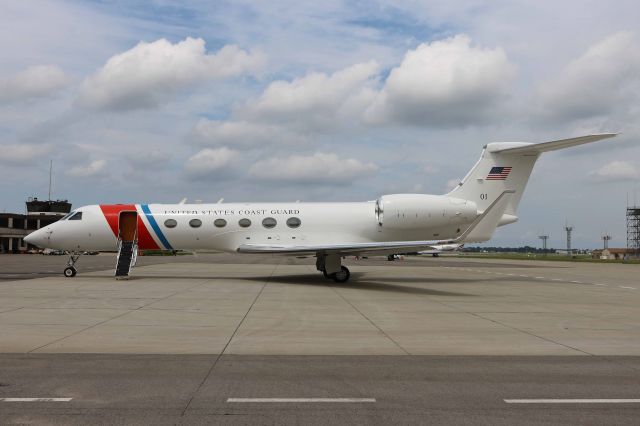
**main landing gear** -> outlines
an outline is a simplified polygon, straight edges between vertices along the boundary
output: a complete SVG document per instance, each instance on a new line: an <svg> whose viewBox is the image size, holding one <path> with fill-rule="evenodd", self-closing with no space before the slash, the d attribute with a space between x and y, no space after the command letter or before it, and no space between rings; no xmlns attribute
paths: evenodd
<svg viewBox="0 0 640 426"><path fill-rule="evenodd" d="M65 268L63 273L65 277L69 278L71 277L75 277L77 273L77 271L74 265L79 259L81 255L82 254L76 253L71 253L67 265L67 267Z"/></svg>
<svg viewBox="0 0 640 426"><path fill-rule="evenodd" d="M348 281L350 277L350 270L345 266L341 265L341 256L332 254L330 255L318 254L316 264L317 270L321 271L326 279L332 279L336 282L342 283Z"/></svg>

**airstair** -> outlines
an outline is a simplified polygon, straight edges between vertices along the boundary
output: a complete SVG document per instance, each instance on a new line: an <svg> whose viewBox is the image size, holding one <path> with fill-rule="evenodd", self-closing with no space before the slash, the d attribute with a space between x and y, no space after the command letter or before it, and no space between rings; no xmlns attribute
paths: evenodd
<svg viewBox="0 0 640 426"><path fill-rule="evenodd" d="M121 212L119 220L118 252L115 273L115 279L128 279L137 259L138 250L137 231L137 212Z"/></svg>
<svg viewBox="0 0 640 426"><path fill-rule="evenodd" d="M128 279L132 269L136 262L137 258L137 252L138 248L137 241L128 241L120 240L119 245L116 268L115 273L115 277L119 279Z"/></svg>

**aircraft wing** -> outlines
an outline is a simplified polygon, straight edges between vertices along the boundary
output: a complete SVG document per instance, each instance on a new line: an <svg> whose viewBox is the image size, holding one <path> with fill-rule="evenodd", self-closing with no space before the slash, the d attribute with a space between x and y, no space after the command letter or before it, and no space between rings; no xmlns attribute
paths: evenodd
<svg viewBox="0 0 640 426"><path fill-rule="evenodd" d="M430 249L438 242L418 241L402 241L398 242L383 242L340 244L308 245L278 245L256 244L243 244L238 248L238 252L243 253L259 253L301 255L305 254L326 253L337 253L341 255L356 255L369 253L384 254L389 254L411 252Z"/></svg>
<svg viewBox="0 0 640 426"><path fill-rule="evenodd" d="M455 239L449 240L425 241L398 241L330 244L312 245L283 245L261 244L242 244L237 251L241 253L252 253L298 255L321 253L334 253L342 255L382 254L392 254L433 250L436 246L444 244L461 244L466 241L483 241L489 239L495 230L511 196L516 191L510 190L505 190L496 199L483 213L479 215L463 233Z"/></svg>

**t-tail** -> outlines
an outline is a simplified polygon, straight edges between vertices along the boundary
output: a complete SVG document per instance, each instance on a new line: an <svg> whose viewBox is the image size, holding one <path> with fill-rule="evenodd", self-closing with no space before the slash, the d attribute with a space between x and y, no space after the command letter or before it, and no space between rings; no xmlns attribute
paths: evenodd
<svg viewBox="0 0 640 426"><path fill-rule="evenodd" d="M509 142L502 142L490 143L485 146L481 156L475 165L464 178L448 195L452 197L469 200L475 202L480 212L486 209L506 190L513 190L498 226L505 225L517 221L517 209L536 161L543 152L552 151L606 139L616 136L615 132L605 134L597 134L541 143Z"/></svg>

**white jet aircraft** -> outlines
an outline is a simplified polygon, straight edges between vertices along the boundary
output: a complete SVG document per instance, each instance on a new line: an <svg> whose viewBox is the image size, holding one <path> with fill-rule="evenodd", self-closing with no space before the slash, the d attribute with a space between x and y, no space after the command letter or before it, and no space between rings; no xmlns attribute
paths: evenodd
<svg viewBox="0 0 640 426"><path fill-rule="evenodd" d="M432 249L418 252L417 254L422 255L431 255L437 257L442 253L447 252L451 252L456 251L463 247L464 244L459 244L444 244L434 245Z"/></svg>
<svg viewBox="0 0 640 426"><path fill-rule="evenodd" d="M402 194L383 195L375 201L336 203L306 203L142 204L92 205L76 209L57 222L32 233L24 239L27 243L43 247L69 251L71 255L64 276L71 277L76 275L75 263L83 251L118 251L115 278L128 278L139 249L182 250L214 250L242 253L261 253L316 257L316 267L327 277L339 282L346 282L350 276L349 268L341 264L343 257L350 255L384 255L431 250L440 245L488 241L496 228L517 221L516 211L534 164L541 153L611 138L617 134L597 134L542 143L506 142L486 144L478 162L454 189L446 195Z"/></svg>

